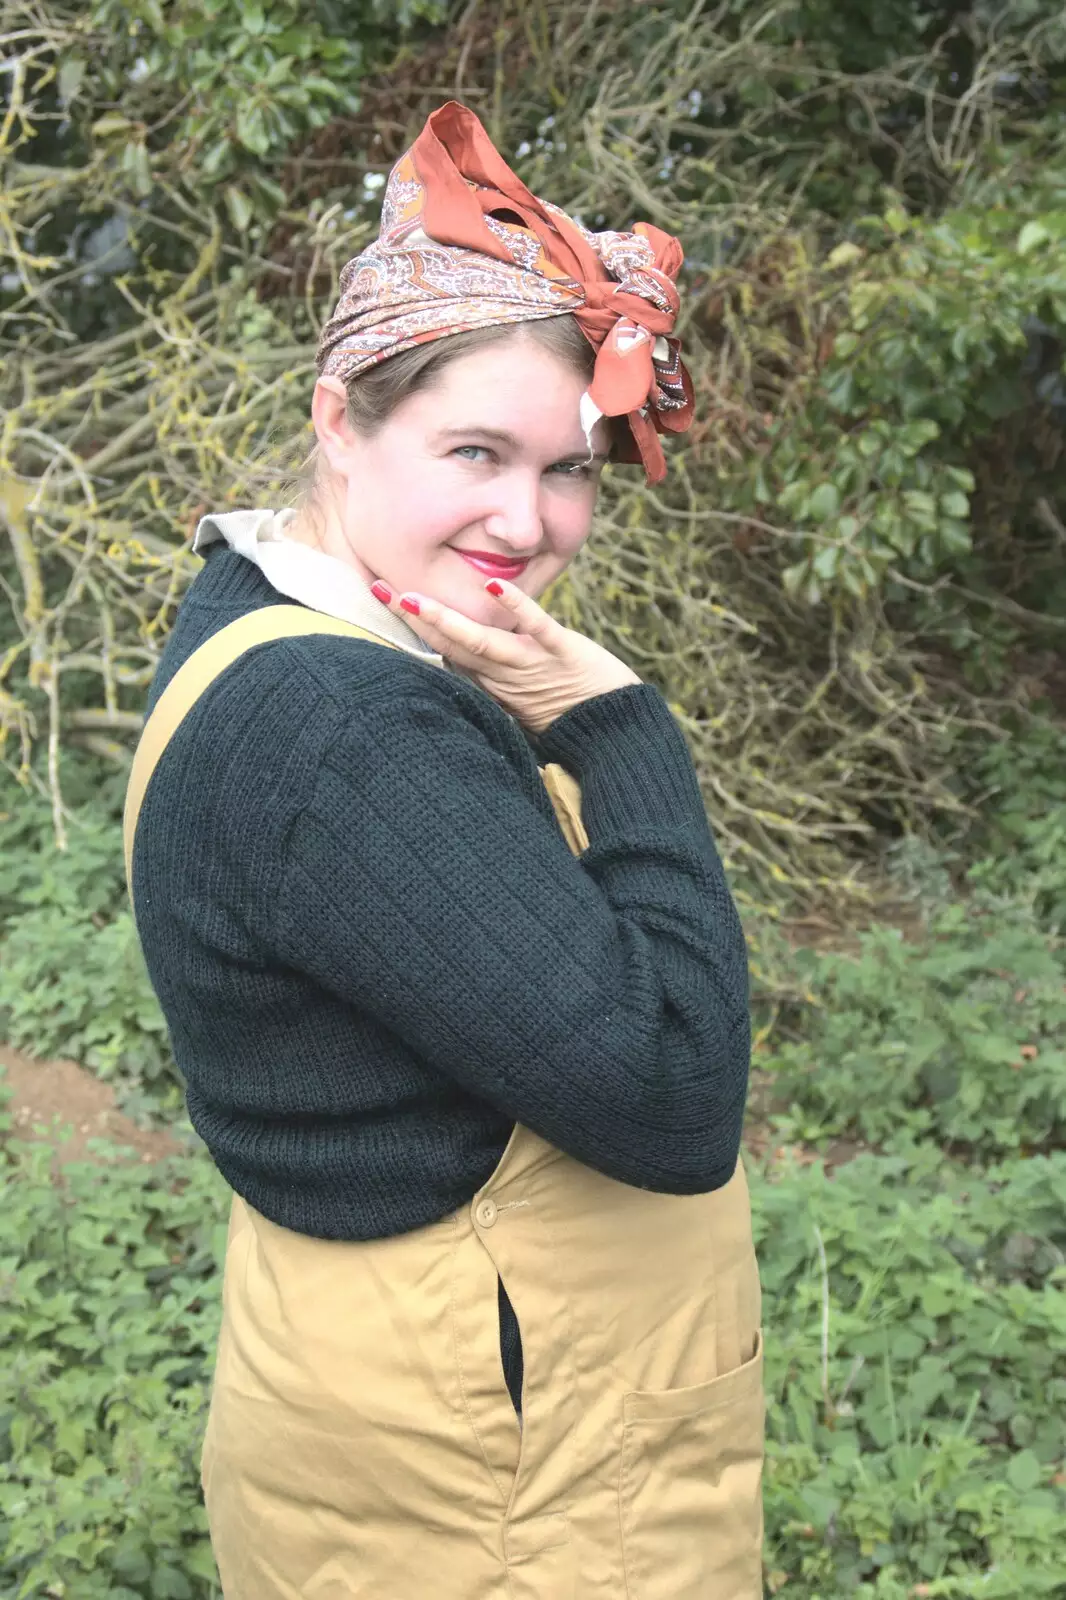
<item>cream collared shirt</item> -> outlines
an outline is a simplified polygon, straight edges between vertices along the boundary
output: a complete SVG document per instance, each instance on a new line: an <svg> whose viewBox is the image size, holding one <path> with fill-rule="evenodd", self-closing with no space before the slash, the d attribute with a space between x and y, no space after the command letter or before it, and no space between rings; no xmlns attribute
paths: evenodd
<svg viewBox="0 0 1066 1600"><path fill-rule="evenodd" d="M410 627L377 600L360 574L339 559L285 536L285 529L296 515L294 508L276 511L269 509L242 510L208 515L199 521L192 546L194 553L202 553L209 545L221 541L257 566L280 593L323 614L356 624L426 661L449 668L440 655L429 648Z"/></svg>

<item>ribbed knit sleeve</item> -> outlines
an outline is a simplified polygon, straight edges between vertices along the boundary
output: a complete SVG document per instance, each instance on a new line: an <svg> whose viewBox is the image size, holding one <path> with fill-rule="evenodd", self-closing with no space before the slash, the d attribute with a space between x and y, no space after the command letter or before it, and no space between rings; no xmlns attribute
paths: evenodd
<svg viewBox="0 0 1066 1600"><path fill-rule="evenodd" d="M446 674L425 674L432 682L353 712L331 744L310 797L286 839L275 935L280 958L374 1018L419 1067L451 1080L586 1164L620 1181L662 1192L695 1194L727 1183L737 1160L748 1073L749 1037L746 952L685 741L660 693L644 684L597 697L556 720L536 742L542 760L557 760L580 778L590 848L575 859L551 816L533 802L512 765L460 709Z"/></svg>

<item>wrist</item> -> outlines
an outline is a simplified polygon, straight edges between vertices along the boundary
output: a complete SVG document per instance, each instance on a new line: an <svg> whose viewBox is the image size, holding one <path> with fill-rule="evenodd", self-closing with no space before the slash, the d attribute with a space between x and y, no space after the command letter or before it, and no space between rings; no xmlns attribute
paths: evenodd
<svg viewBox="0 0 1066 1600"><path fill-rule="evenodd" d="M540 737L549 728L565 716L591 701L611 695L621 690L643 685L643 680L627 669L626 675L613 682L590 687L587 693L574 698L565 704L552 709L549 714L538 717L535 723L526 723L527 730L535 737Z"/></svg>

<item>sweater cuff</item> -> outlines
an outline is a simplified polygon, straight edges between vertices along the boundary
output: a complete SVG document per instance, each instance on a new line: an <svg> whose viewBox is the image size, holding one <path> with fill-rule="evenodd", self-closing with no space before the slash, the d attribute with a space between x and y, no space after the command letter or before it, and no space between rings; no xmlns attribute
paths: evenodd
<svg viewBox="0 0 1066 1600"><path fill-rule="evenodd" d="M559 763L577 778L582 788L582 811L591 837L593 824L626 831L640 825L690 825L696 817L706 822L706 810L687 743L663 695L655 686L643 683L624 687L584 701L554 720L537 738L536 747L542 758Z"/></svg>

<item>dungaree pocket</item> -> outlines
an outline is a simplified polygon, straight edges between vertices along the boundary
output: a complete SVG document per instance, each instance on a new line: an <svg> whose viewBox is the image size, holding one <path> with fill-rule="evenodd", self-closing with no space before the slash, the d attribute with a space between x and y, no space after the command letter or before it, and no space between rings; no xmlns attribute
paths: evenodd
<svg viewBox="0 0 1066 1600"><path fill-rule="evenodd" d="M763 1355L761 1332L750 1360L737 1369L700 1385L665 1391L631 1391L624 1396L624 1428L620 1482L620 1505L627 1600L761 1600L762 1472L764 1430Z"/></svg>

